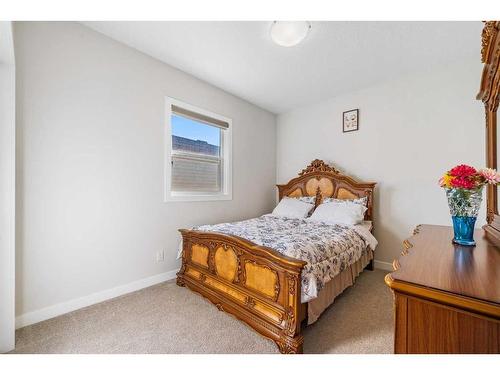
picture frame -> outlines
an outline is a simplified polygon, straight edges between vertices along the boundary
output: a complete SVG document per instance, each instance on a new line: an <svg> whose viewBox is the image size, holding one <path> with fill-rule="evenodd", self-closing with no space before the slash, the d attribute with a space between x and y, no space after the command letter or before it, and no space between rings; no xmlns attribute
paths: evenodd
<svg viewBox="0 0 500 375"><path fill-rule="evenodd" d="M343 131L344 133L349 132L351 132L359 130L359 109L352 109L354 110L345 111L342 116L343 122Z"/></svg>

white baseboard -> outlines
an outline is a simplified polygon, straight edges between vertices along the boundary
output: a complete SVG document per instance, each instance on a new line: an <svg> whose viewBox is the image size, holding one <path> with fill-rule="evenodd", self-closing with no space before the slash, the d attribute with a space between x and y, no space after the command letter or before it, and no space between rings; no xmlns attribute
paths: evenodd
<svg viewBox="0 0 500 375"><path fill-rule="evenodd" d="M375 268L387 271L394 271L392 263L375 260L374 263Z"/></svg>
<svg viewBox="0 0 500 375"><path fill-rule="evenodd" d="M89 295L43 308L38 310L21 315L16 317L16 329L40 322L58 316L73 311L98 303L160 283L166 281L176 278L177 269L136 281ZM394 271L391 263L375 260L375 268L388 271Z"/></svg>
<svg viewBox="0 0 500 375"><path fill-rule="evenodd" d="M82 297L50 306L21 315L16 317L16 329L33 324L73 311L113 298L132 292L172 279L176 277L177 270L173 270L129 283Z"/></svg>

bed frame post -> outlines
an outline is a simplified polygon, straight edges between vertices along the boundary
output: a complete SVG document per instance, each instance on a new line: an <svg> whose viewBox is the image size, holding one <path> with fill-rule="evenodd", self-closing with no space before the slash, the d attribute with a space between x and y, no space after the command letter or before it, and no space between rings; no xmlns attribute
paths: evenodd
<svg viewBox="0 0 500 375"><path fill-rule="evenodd" d="M369 263L366 267L367 270L373 271L374 269L374 259L371 259Z"/></svg>
<svg viewBox="0 0 500 375"><path fill-rule="evenodd" d="M301 333L301 326L302 320L305 315L301 309L303 307L301 304L301 273L293 273L289 272L286 277L287 281L287 286L288 292L286 297L287 303L285 319L285 329L283 330L283 334L278 340L274 340L282 354L299 354L303 353L303 343L304 339Z"/></svg>

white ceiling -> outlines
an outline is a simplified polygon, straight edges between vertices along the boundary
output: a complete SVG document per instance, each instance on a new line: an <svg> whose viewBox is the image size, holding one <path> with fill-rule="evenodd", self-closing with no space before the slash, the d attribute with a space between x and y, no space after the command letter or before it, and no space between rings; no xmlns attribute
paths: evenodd
<svg viewBox="0 0 500 375"><path fill-rule="evenodd" d="M275 113L283 113L299 106L324 100L339 94L369 86L392 77L448 64L459 59L479 59L482 22L312 22L312 29L305 41L294 47L281 47L274 44L269 37L270 22L176 22L172 21L156 22L107 22L83 22L87 26L261 107Z"/></svg>

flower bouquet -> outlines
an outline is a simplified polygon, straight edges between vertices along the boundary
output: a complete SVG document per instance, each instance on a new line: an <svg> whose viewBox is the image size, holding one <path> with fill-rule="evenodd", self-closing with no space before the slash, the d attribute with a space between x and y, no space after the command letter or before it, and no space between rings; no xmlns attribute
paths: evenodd
<svg viewBox="0 0 500 375"><path fill-rule="evenodd" d="M483 169L478 171L473 167L466 165L458 165L447 172L439 181L440 186L445 188L453 224L454 232L453 242L461 245L474 246L475 242L473 238L475 224L481 203L483 187L487 184L491 184L496 185L500 183L500 175L495 169Z"/></svg>

